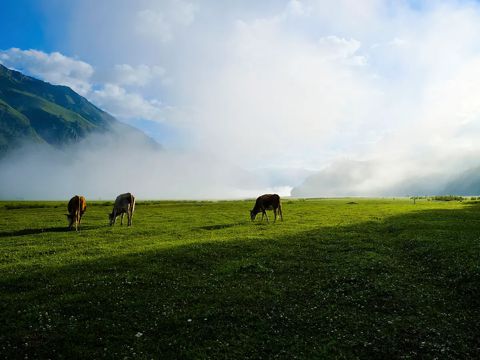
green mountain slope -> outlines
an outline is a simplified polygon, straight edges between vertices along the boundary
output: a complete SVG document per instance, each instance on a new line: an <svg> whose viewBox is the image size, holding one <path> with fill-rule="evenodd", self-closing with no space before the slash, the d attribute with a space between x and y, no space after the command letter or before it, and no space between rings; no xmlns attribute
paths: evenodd
<svg viewBox="0 0 480 360"><path fill-rule="evenodd" d="M44 141L40 138L32 127L28 118L0 99L0 154L5 152L10 148L18 146L22 141L30 141L36 143L44 143Z"/></svg>
<svg viewBox="0 0 480 360"><path fill-rule="evenodd" d="M53 85L25 75L19 72L8 69L0 64L0 154L15 148L24 142L45 143L55 147L62 147L78 141L90 133L115 131L116 134L133 134L138 138L143 138L147 143L156 144L153 140L137 129L117 121L114 117L98 108L87 100L66 86Z"/></svg>

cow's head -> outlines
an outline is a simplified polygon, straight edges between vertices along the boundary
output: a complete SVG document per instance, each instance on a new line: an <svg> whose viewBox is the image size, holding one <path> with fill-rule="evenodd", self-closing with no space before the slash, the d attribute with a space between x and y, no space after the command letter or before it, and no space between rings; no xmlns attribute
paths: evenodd
<svg viewBox="0 0 480 360"><path fill-rule="evenodd" d="M253 210L252 211L251 209L250 214L251 221L254 221L257 214L258 213Z"/></svg>
<svg viewBox="0 0 480 360"><path fill-rule="evenodd" d="M115 216L114 218L113 212L109 214L109 223L111 227L113 225L115 221Z"/></svg>

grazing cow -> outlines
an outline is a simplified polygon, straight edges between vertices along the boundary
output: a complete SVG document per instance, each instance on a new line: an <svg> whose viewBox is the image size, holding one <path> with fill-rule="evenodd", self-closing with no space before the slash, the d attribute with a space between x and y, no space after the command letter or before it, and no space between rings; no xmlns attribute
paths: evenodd
<svg viewBox="0 0 480 360"><path fill-rule="evenodd" d="M265 215L268 223L269 219L266 210L273 210L274 214L274 222L276 222L277 214L277 210L280 217L283 222L283 217L281 203L279 195L275 194L265 194L258 197L255 204L254 208L250 212L250 216L252 221L254 221L256 216L259 212L262 212L262 222Z"/></svg>
<svg viewBox="0 0 480 360"><path fill-rule="evenodd" d="M109 214L110 226L114 225L117 217L121 214L121 225L123 225L123 218L125 213L127 214L128 222L128 226L132 226L132 220L133 214L135 207L135 197L130 193L126 193L120 195L116 198L114 206L111 214Z"/></svg>
<svg viewBox="0 0 480 360"><path fill-rule="evenodd" d="M85 197L76 195L71 198L69 202L67 207L68 211L67 218L69 221L69 229L72 230L73 228L73 224L75 224L75 230L78 231L78 227L81 223L81 219L86 210L86 202Z"/></svg>

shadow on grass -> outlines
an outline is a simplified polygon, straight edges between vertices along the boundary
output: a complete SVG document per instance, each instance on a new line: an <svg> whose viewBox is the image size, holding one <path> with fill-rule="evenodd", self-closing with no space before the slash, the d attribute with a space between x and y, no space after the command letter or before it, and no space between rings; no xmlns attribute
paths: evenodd
<svg viewBox="0 0 480 360"><path fill-rule="evenodd" d="M224 229L236 226L246 224L243 222L236 222L238 223L222 224L211 225L198 227L195 229L204 230L217 230Z"/></svg>
<svg viewBox="0 0 480 360"><path fill-rule="evenodd" d="M32 235L44 233L52 233L71 232L75 232L75 229L71 230L66 226L58 226L60 227L37 228L30 228L13 231L4 232L0 232L0 238L9 237L23 236L28 235ZM78 232L97 228L98 227L92 226L80 226Z"/></svg>
<svg viewBox="0 0 480 360"><path fill-rule="evenodd" d="M36 265L22 271L10 272L0 278L1 309L0 340L6 357L37 358L52 356L79 358L240 358L362 358L377 359L392 358L478 358L480 354L480 280L478 230L480 226L479 206L470 206L459 210L427 210L349 226L322 227L277 238L260 235L254 239L200 243L127 255L106 257L59 267L55 264L41 268Z"/></svg>
<svg viewBox="0 0 480 360"><path fill-rule="evenodd" d="M52 205L34 204L19 204L15 205L5 205L5 209L8 210L26 209L30 209L49 208L57 208L60 206L56 205Z"/></svg>

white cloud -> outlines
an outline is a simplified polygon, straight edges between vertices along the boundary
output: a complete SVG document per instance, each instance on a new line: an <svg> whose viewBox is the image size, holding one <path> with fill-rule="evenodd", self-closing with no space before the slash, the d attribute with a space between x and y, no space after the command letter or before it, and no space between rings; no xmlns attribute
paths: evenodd
<svg viewBox="0 0 480 360"><path fill-rule="evenodd" d="M310 8L305 5L306 4L299 0L290 0L287 5L286 8L286 14L288 15L301 16L305 16L310 14L311 10Z"/></svg>
<svg viewBox="0 0 480 360"><path fill-rule="evenodd" d="M374 126L369 124L373 103L382 101L382 95L371 78L358 70L359 57L357 53L361 46L360 41L332 36L315 39L306 39L285 31L283 18L274 17L250 22L239 21L224 50L225 57L222 66L208 70L208 83L194 78L191 84L198 123L192 125L200 136L209 141L200 145L214 151L219 148L230 160L240 161L244 167L263 162L271 166L297 166L300 161L305 165L316 161L326 144L335 134L339 127L347 126L351 129Z"/></svg>
<svg viewBox="0 0 480 360"><path fill-rule="evenodd" d="M166 72L164 68L160 66L154 66L142 65L134 66L127 64L114 65L112 80L115 84L121 85L136 86L141 87L146 85L152 81L157 80L163 83L167 82L166 76Z"/></svg>
<svg viewBox="0 0 480 360"><path fill-rule="evenodd" d="M173 2L173 9L171 15L174 21L179 24L186 26L190 25L195 19L195 14L198 10L197 6L191 3L183 1L177 0Z"/></svg>
<svg viewBox="0 0 480 360"><path fill-rule="evenodd" d="M367 62L366 57L356 54L359 49L361 48L361 44L358 40L341 38L339 37L330 35L325 37L320 38L318 44L320 51L324 54L325 58L331 61L339 60L340 61L344 61L348 64L357 65L365 65Z"/></svg>
<svg viewBox="0 0 480 360"><path fill-rule="evenodd" d="M53 52L49 54L38 50L23 50L16 48L10 48L12 49L0 51L0 62L9 67L14 68L45 80L51 83L65 85L69 87L83 95L87 94L90 90L91 86L90 80L94 72L93 67L88 63L65 56L58 52Z"/></svg>
<svg viewBox="0 0 480 360"><path fill-rule="evenodd" d="M138 11L137 16L136 31L142 35L148 35L152 36L157 37L160 41L165 43L170 41L173 37L171 25L165 18L164 14L160 12L156 12L148 9Z"/></svg>
<svg viewBox="0 0 480 360"><path fill-rule="evenodd" d="M388 129L381 137L362 150L343 155L352 159L367 160L371 169L360 180L332 188L334 195L354 194L358 195L393 194L432 194L443 191L448 181L470 168L480 165L480 146L475 139L480 135L480 102L476 94L480 91L480 50L476 35L480 29L480 9L474 6L442 5L420 15L416 14L401 19L402 28L387 27L388 31L394 33L393 37L371 47L369 60L370 71L376 72L380 87L386 96L385 108L376 106L372 115L391 120L378 123L384 130ZM348 176L350 170L337 166L339 160L334 160L331 168L326 168L317 177L313 177L296 192L315 196L328 191L325 187L325 175L331 170L335 176Z"/></svg>
<svg viewBox="0 0 480 360"><path fill-rule="evenodd" d="M197 9L192 3L176 0L168 3L161 9L152 9L148 8L137 11L135 23L135 29L138 34L148 37L157 39L163 43L168 43L173 39L176 29L180 26L188 26L194 21L196 9Z"/></svg>
<svg viewBox="0 0 480 360"><path fill-rule="evenodd" d="M159 100L148 100L139 94L137 93L127 92L124 88L114 84L106 83L101 89L93 91L90 95L92 101L121 119L126 120L133 118L140 118L157 121L165 121L165 116L163 106Z"/></svg>
<svg viewBox="0 0 480 360"><path fill-rule="evenodd" d="M127 64L115 65L112 70L108 71L104 74L94 74L94 68L89 64L83 61L73 59L58 52L46 53L36 50L23 50L14 48L0 52L0 62L7 66L54 84L68 86L102 108L125 121L141 118L156 121L165 121L165 107L160 100L153 98L148 100L140 93L126 90L124 86L143 87L156 80L165 85L168 81L165 69L160 66L152 66L142 65L134 66ZM96 82L95 79L105 79L112 82Z"/></svg>

